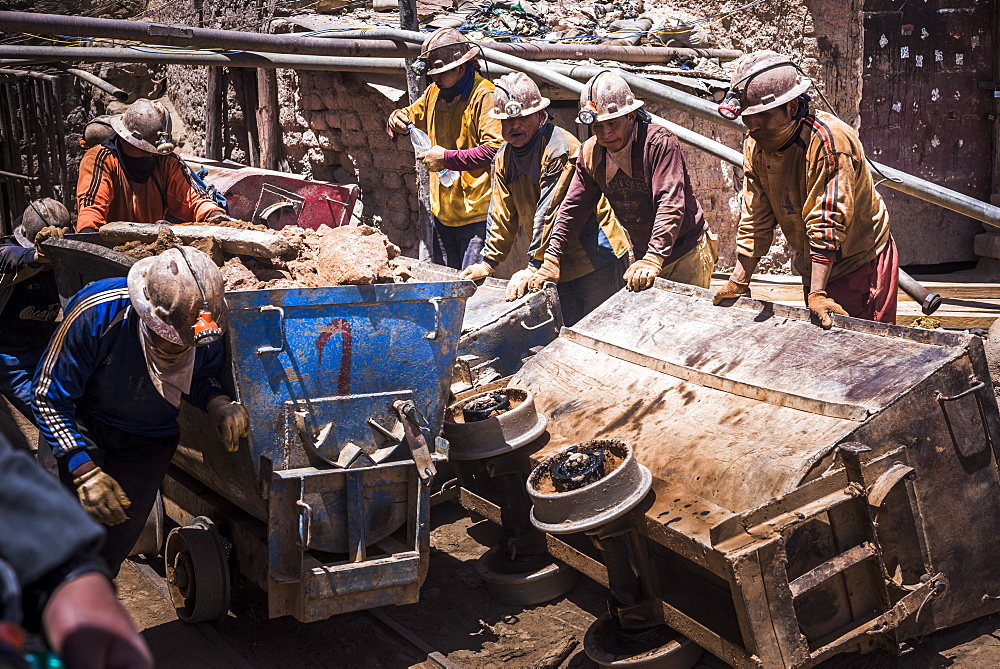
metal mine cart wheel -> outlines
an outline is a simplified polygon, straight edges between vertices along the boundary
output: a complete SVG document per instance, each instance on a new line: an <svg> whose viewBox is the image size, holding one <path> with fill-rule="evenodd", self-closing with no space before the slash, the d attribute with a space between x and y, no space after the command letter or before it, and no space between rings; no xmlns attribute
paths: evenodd
<svg viewBox="0 0 1000 669"><path fill-rule="evenodd" d="M228 612L230 593L230 575L227 553L221 536L211 520L203 516L198 516L192 525L173 529L168 535L165 552L166 577L174 605L179 619L187 623L222 620Z"/></svg>
<svg viewBox="0 0 1000 669"><path fill-rule="evenodd" d="M688 669L696 664L702 654L701 647L668 627L662 625L649 629L626 634L607 613L594 622L585 634L584 647L586 655L600 667L616 669Z"/></svg>

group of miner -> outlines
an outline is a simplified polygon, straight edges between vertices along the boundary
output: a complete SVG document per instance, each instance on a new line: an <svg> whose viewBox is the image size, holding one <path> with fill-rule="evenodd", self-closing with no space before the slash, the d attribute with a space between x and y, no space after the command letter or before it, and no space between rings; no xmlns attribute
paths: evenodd
<svg viewBox="0 0 1000 669"><path fill-rule="evenodd" d="M657 277L707 288L719 254L697 198L676 135L653 121L622 75L601 70L583 88L577 122L591 127L593 135L581 144L572 133L553 124L537 84L523 73L505 75L492 83L481 75L476 47L455 29L440 29L425 42L422 57L432 83L415 103L390 114L387 130L393 138L415 127L427 133L434 146L418 155L430 172L430 211L434 218L434 259L477 281L492 275L510 253L519 232L530 238L526 266L511 277L506 295L511 301L555 281L566 325L572 325L623 287L635 292L650 288ZM824 329L832 326L834 313L888 323L895 323L898 260L885 209L856 131L832 114L811 108L810 81L792 61L772 51L757 51L740 59L720 113L742 119L748 130L744 144L742 210L736 236L737 264L728 282L713 295L715 305L729 305L738 297L750 297L750 279L779 227L793 252L808 308ZM458 171L461 177L451 186L443 186L436 173L442 168Z"/></svg>
<svg viewBox="0 0 1000 669"><path fill-rule="evenodd" d="M181 400L207 412L225 448L236 452L249 427L246 411L218 386L227 316L222 275L208 255L181 245L135 263L126 277L93 282L60 307L51 264L41 243L73 231L93 231L110 221L223 223L229 216L173 149L169 112L159 103L139 99L124 114L91 122L77 188L78 216L74 227L66 207L52 199L35 200L24 212L12 236L0 240L0 392L38 428L63 488L0 439L0 532L4 545L0 561L13 567L64 655L117 654L143 667L150 655L116 602L109 584L140 534L178 442ZM657 277L708 288L718 254L675 135L651 117L620 74L602 70L584 86L576 121L593 130L586 142L554 123L538 85L523 73L509 74L492 83L481 74L476 46L454 29L441 29L426 40L421 59L432 82L414 104L391 113L385 130L394 138L418 127L434 144L418 156L430 173L429 209L434 219L433 260L476 282L491 276L511 253L519 233L529 238L527 258L507 284L508 301L555 282L566 325L574 324L623 287L635 293L651 288ZM760 51L741 58L720 111L745 123L742 208L736 236L737 262L730 278L714 295L714 305L725 306L750 295L750 280L779 226L794 254L807 306L822 327L830 328L833 313L894 324L898 262L886 212L856 132L835 116L811 107L810 81L794 63L774 52ZM86 600L107 614L101 642L72 646L77 620L46 607L60 598L71 604ZM459 172L458 180L446 187L437 176L442 168Z"/></svg>

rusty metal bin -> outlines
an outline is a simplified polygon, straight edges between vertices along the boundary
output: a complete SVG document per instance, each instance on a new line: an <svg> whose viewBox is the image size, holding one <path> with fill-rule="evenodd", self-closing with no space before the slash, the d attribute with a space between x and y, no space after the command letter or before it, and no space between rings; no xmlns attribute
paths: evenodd
<svg viewBox="0 0 1000 669"><path fill-rule="evenodd" d="M733 666L795 667L812 665L835 653L879 647L898 649L900 641L1000 610L1000 568L993 545L1000 532L1000 482L994 441L1000 422L980 339L970 335L905 328L840 317L828 332L809 322L807 310L744 299L729 307L713 307L709 291L658 279L655 288L639 293L620 292L528 361L509 384L533 392L538 410L548 417L551 441L533 457L540 461L567 445L594 439L623 439L654 476L652 490L628 521L642 537L636 554L647 554L644 610L658 623L666 623ZM548 535L550 553L606 586L610 575L599 553L567 535ZM490 504L462 490L463 501L490 516Z"/></svg>

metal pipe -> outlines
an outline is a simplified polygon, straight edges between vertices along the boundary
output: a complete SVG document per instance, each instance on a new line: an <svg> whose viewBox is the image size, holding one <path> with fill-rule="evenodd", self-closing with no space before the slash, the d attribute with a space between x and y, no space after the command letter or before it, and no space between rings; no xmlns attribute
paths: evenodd
<svg viewBox="0 0 1000 669"><path fill-rule="evenodd" d="M738 50L643 46L606 45L602 44L574 44L539 42L522 42L514 43L483 41L475 44L532 61L555 59L582 59L613 60L629 63L665 63L677 56L687 56L719 59L725 61L735 60L742 56L744 52ZM399 35L390 35L380 36L381 28L329 32L315 35L320 38L349 39L401 39Z"/></svg>
<svg viewBox="0 0 1000 669"><path fill-rule="evenodd" d="M290 53L305 55L385 56L414 57L420 49L403 44L385 44L386 39L393 40L398 38L388 37L373 40L355 39L373 33L367 30L331 32L314 37L303 37L292 34L275 35L271 34L198 28L187 26L61 15L0 11L0 29L4 32L21 32L128 40L151 44L186 47ZM641 47L602 45L491 43L490 48L527 59L574 58L612 59L624 62L644 63L667 62L677 54L734 60L743 54L739 51L716 49L682 49L671 47Z"/></svg>
<svg viewBox="0 0 1000 669"><path fill-rule="evenodd" d="M898 279L898 286L909 296L921 306L922 312L926 315L930 315L936 311L942 303L942 299L939 293L929 291L906 272L900 269Z"/></svg>
<svg viewBox="0 0 1000 669"><path fill-rule="evenodd" d="M126 102L131 94L87 71L81 69L64 67L64 71L75 76L80 79L105 92L122 102Z"/></svg>
<svg viewBox="0 0 1000 669"><path fill-rule="evenodd" d="M388 44L382 40L365 41L357 40L329 40L316 38L199 28L186 26L49 14L0 11L0 32L24 32L46 35L64 35L87 38L105 38L179 47L276 52L304 55L378 56L391 56L402 57L420 52L418 47L402 44Z"/></svg>

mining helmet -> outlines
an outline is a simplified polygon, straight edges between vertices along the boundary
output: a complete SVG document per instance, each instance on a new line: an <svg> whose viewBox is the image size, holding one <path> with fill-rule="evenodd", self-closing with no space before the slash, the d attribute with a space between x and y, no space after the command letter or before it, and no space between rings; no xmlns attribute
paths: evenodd
<svg viewBox="0 0 1000 669"><path fill-rule="evenodd" d="M55 226L67 229L71 229L71 217L69 212L63 204L51 198L42 198L30 202L15 224L15 228L13 234L18 244L26 248L34 248L34 240L38 232L44 227Z"/></svg>
<svg viewBox="0 0 1000 669"><path fill-rule="evenodd" d="M124 114L112 117L110 122L115 132L124 140L133 146L145 152L163 155L171 153L175 147L171 135L171 116L166 107L158 102L142 98L135 101Z"/></svg>
<svg viewBox="0 0 1000 669"><path fill-rule="evenodd" d="M524 73L518 72L502 76L493 83L496 87L493 94L493 108L487 113L492 119L504 119L529 116L548 107L550 103L549 99L541 96L538 86Z"/></svg>
<svg viewBox="0 0 1000 669"><path fill-rule="evenodd" d="M419 57L426 67L426 74L435 75L451 70L476 57L476 48L464 35L452 28L441 28L432 33L424 42L422 51Z"/></svg>
<svg viewBox="0 0 1000 669"><path fill-rule="evenodd" d="M811 80L802 73L801 69L787 58L773 51L763 50L747 54L739 59L731 81L730 89L718 107L718 114L732 121L742 115L750 115L759 113L775 108L792 100L805 93L812 84Z"/></svg>
<svg viewBox="0 0 1000 669"><path fill-rule="evenodd" d="M617 118L636 110L643 106L644 102L636 99L627 82L619 75L609 70L603 70L590 79L582 91L580 101L580 110L576 119L578 123L589 125Z"/></svg>
<svg viewBox="0 0 1000 669"><path fill-rule="evenodd" d="M129 271L127 282L130 300L137 313L147 328L164 339L179 345L194 346L210 344L220 339L227 324L228 312L224 297L224 283L220 270L207 254L191 247L176 245L159 255L139 260Z"/></svg>

